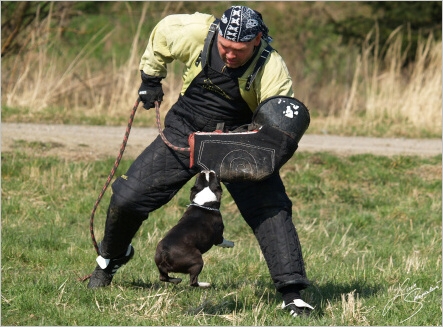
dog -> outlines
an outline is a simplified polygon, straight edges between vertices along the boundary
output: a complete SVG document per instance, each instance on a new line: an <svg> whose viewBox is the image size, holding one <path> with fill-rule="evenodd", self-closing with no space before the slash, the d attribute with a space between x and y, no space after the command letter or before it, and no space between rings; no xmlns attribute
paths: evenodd
<svg viewBox="0 0 443 327"><path fill-rule="evenodd" d="M157 245L155 256L155 262L158 268L161 281L177 284L181 282L181 278L170 277L168 274L172 272L177 273L190 274L190 286L205 288L210 287L210 283L202 282L198 282L198 276L202 270L204 264L202 255L211 249L213 245L230 248L234 246L233 242L226 240L223 236L224 226L221 214L219 210L222 193L222 188L214 171L209 171L205 170L198 174L194 185L191 189L190 196L191 203L188 207L183 216L178 222Z"/></svg>

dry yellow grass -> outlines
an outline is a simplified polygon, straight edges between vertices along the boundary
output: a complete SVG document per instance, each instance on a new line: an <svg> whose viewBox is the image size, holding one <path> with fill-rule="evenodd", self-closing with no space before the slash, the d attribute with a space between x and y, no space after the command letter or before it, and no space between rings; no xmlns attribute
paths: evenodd
<svg viewBox="0 0 443 327"><path fill-rule="evenodd" d="M321 95L324 103L331 103L332 112L326 116L317 116L317 108L310 107L313 117L308 133L324 133L354 135L418 137L428 136L435 137L441 135L441 57L442 43L431 36L427 39L419 40L416 60L405 67L405 53L402 49L402 29L397 29L392 34L387 43L383 45L378 44L378 39L370 34L353 64L354 76L351 85L336 85L332 82L315 92ZM138 67L139 55L144 49L145 44L139 44L140 31L145 22L149 4L145 2L126 62L123 66L114 65L98 72L92 70L88 61L89 54L100 44L108 40L112 32L105 35L100 30L70 63L64 58L50 54L51 41L48 40L48 30L44 21L38 28L32 29L30 37L34 51L28 51L2 63L2 70L7 71L7 76L2 76L2 105L14 108L30 108L26 113L26 121L32 121L33 117L47 108L64 108L72 114L82 117L106 117L106 123L113 117L122 119L127 117L140 83ZM163 83L165 96L162 106L163 114L175 101L181 88L181 76L174 72L180 69L172 69ZM386 55L382 61L380 47L384 47ZM306 81L293 80L295 85L306 84ZM378 34L376 27L372 33Z"/></svg>

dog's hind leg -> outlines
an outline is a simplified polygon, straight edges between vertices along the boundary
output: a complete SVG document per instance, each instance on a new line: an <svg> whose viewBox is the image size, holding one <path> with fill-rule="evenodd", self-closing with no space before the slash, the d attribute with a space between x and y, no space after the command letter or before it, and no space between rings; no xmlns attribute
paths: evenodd
<svg viewBox="0 0 443 327"><path fill-rule="evenodd" d="M169 277L168 273L170 270L170 265L168 264L169 260L169 254L166 250L161 250L162 242L160 242L157 247L156 253L154 259L158 269L160 275L159 277L160 281L166 282L170 282L176 284L180 283L183 280L180 278Z"/></svg>
<svg viewBox="0 0 443 327"><path fill-rule="evenodd" d="M174 284L179 284L182 280L183 279L179 278L170 277L168 281L166 282L170 282Z"/></svg>
<svg viewBox="0 0 443 327"><path fill-rule="evenodd" d="M166 270L161 266L158 267L160 275L159 277L160 281L174 283L172 284L177 284L181 282L182 280L181 278L169 277L167 270Z"/></svg>
<svg viewBox="0 0 443 327"><path fill-rule="evenodd" d="M181 278L169 277L167 274L165 275L161 273L160 274L160 281L173 283L174 284L179 284L182 280Z"/></svg>

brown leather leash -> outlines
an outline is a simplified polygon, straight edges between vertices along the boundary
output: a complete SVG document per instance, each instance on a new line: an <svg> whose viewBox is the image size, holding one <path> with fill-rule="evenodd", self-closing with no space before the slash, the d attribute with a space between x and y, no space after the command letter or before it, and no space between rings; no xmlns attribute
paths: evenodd
<svg viewBox="0 0 443 327"><path fill-rule="evenodd" d="M121 145L120 150L118 155L103 187L99 195L94 204L93 209L90 216L90 233L93 245L98 255L100 254L97 242L94 233L94 216L100 202L110 183L119 165L126 147L129 136L132 126L134 118L136 112L140 102L140 98L137 98L130 115L123 141ZM90 278L92 274L86 276L78 279L80 281L84 281Z"/></svg>
<svg viewBox="0 0 443 327"><path fill-rule="evenodd" d="M165 144L172 149L176 151L183 152L190 152L190 147L179 147L174 145L167 140L163 133L160 120L160 103L157 101L155 101L155 105L157 121L157 125L159 132L160 135Z"/></svg>

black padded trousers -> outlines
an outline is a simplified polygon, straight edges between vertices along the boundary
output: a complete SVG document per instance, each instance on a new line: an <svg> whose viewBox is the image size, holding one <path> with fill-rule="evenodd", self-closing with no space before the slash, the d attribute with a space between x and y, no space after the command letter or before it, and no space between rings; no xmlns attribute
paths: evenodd
<svg viewBox="0 0 443 327"><path fill-rule="evenodd" d="M303 289L310 285L306 276L305 267L298 235L293 223L291 215L292 209L292 203L286 194L284 185L279 175L275 174L268 179L258 182L246 182L225 184L236 203L243 217L253 231L262 251L275 286L277 290L289 285L297 285L299 289Z"/></svg>
<svg viewBox="0 0 443 327"><path fill-rule="evenodd" d="M150 213L169 202L178 191L199 171L197 168L189 169L189 154L174 151L167 146L159 136L139 156L124 175L116 179L112 186L112 194L106 221L104 238L101 243L101 255L106 258L114 258L124 252L140 227L143 221L147 219ZM279 175L275 174L268 179L258 182L225 183L226 187L232 196L245 220L251 228L260 246L277 290L288 285L297 285L301 290L309 285L305 271L301 248L296 230L292 221L292 203L286 194L284 185ZM187 146L187 135L184 131L166 127L164 132L169 141L178 146Z"/></svg>

